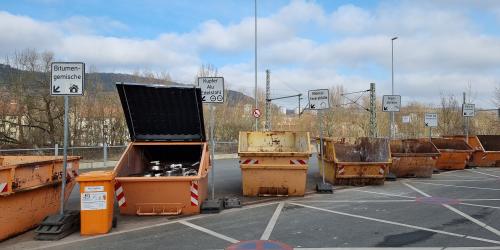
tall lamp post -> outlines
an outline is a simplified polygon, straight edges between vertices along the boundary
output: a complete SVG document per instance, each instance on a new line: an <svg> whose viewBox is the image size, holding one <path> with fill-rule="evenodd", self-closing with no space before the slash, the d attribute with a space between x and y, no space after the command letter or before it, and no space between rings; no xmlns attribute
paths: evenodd
<svg viewBox="0 0 500 250"><path fill-rule="evenodd" d="M394 37L392 38L391 39L391 67L392 75L391 94L394 95L394 40L398 39L398 37ZM394 136L394 129L393 129L395 117L393 112L390 113L391 117L390 130L389 137L390 141Z"/></svg>
<svg viewBox="0 0 500 250"><path fill-rule="evenodd" d="M255 100L255 109L258 109L258 105L257 88L257 0L255 0L254 3L254 15L255 13L254 20L254 58L255 82L254 96ZM255 131L258 131L258 119L256 116L255 121Z"/></svg>

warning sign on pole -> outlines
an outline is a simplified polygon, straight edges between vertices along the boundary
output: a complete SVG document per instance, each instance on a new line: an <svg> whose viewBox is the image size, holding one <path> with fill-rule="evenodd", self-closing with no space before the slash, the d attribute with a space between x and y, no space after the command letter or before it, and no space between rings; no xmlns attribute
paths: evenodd
<svg viewBox="0 0 500 250"><path fill-rule="evenodd" d="M319 89L315 90L309 90L308 93L309 105L309 109L314 110L328 109L329 107L329 90L327 89Z"/></svg>
<svg viewBox="0 0 500 250"><path fill-rule="evenodd" d="M400 112L401 102L401 96L399 95L384 95L383 98L383 111L386 112Z"/></svg>
<svg viewBox="0 0 500 250"><path fill-rule="evenodd" d="M254 109L253 112L253 116L256 118L260 118L261 114L261 111L258 109Z"/></svg>
<svg viewBox="0 0 500 250"><path fill-rule="evenodd" d="M223 103L224 101L224 78L222 77L199 77L198 80L198 85L201 89L202 95L202 102L207 103Z"/></svg>
<svg viewBox="0 0 500 250"><path fill-rule="evenodd" d="M85 70L85 64L82 62L53 62L51 65L51 81L50 92L53 96L57 95L68 96L79 95L83 95L84 84Z"/></svg>
<svg viewBox="0 0 500 250"><path fill-rule="evenodd" d="M475 115L475 104L463 104L462 109L463 112L462 113L464 117L474 117Z"/></svg>
<svg viewBox="0 0 500 250"><path fill-rule="evenodd" d="M424 122L426 127L436 127L438 126L437 117L437 113L425 113Z"/></svg>

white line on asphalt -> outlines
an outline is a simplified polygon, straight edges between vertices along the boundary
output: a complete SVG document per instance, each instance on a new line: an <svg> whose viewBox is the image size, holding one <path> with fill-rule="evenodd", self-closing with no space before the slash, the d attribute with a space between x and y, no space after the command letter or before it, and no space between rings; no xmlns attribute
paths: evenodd
<svg viewBox="0 0 500 250"><path fill-rule="evenodd" d="M500 236L500 231L478 220L472 217L453 207L449 205L445 204L443 204L443 206L460 215L461 215L472 222L473 222L480 226L497 235L498 236Z"/></svg>
<svg viewBox="0 0 500 250"><path fill-rule="evenodd" d="M489 176L493 177L500 178L500 176L491 174L484 173L479 171L468 169L466 171L472 172L480 174Z"/></svg>
<svg viewBox="0 0 500 250"><path fill-rule="evenodd" d="M411 200L305 200L297 201L295 202L308 203L382 203L389 202L387 203L396 202L415 202L415 200L413 199Z"/></svg>
<svg viewBox="0 0 500 250"><path fill-rule="evenodd" d="M489 190L496 191L500 191L500 189L495 188L491 188L475 187L470 186L454 185L446 184L432 183L416 181L412 181L412 183L419 183L429 185L443 186L452 187L465 188L472 189Z"/></svg>
<svg viewBox="0 0 500 250"><path fill-rule="evenodd" d="M379 192L370 191L362 190L352 190L355 191L368 193L375 194L389 196L399 197L411 199L416 199L416 197L400 195L396 194L385 193Z"/></svg>
<svg viewBox="0 0 500 250"><path fill-rule="evenodd" d="M460 234L439 230L427 228L413 225L390 221L386 220L373 218L364 216L341 212L316 207L302 204L298 203L289 203L291 204L304 207L322 211L351 217L363 219L388 224L394 225L416 229L431 232L452 236L462 238L472 239L474 240L492 243L500 244L500 241L498 241L482 238L476 237Z"/></svg>
<svg viewBox="0 0 500 250"><path fill-rule="evenodd" d="M500 199L459 199L457 200L464 201L500 201Z"/></svg>
<svg viewBox="0 0 500 250"><path fill-rule="evenodd" d="M235 239L221 234L206 228L196 225L186 221L180 221L179 223L192 228L200 231L218 238L229 242L234 244L240 242L240 241Z"/></svg>
<svg viewBox="0 0 500 250"><path fill-rule="evenodd" d="M280 202L277 207L270 220L269 221L267 226L260 239L263 240L268 240L276 224L278 218L285 204L284 202Z"/></svg>
<svg viewBox="0 0 500 250"><path fill-rule="evenodd" d="M206 217L210 216L214 216L236 212L256 208L277 204L279 202L271 202L269 203L259 204L247 206L240 208L235 208L228 210L224 210L217 214L203 214L197 215L187 218L179 219L175 219L171 221L159 223L151 225L144 226L113 232L106 234L93 236L60 242L44 246L39 246L30 249L45 249L65 245L86 241L91 240L113 236L143 230L159 227L176 223L183 221L189 221Z"/></svg>
<svg viewBox="0 0 500 250"><path fill-rule="evenodd" d="M462 216L472 222L499 236L500 236L500 231L476 219L451 206L447 204L441 204L442 206L447 208L452 211ZM430 195L407 183L403 182L403 184L414 190L427 197L431 197Z"/></svg>
<svg viewBox="0 0 500 250"><path fill-rule="evenodd" d="M380 250L387 249L408 250L498 250L499 248L498 246L495 246L491 247L337 247L327 248L329 247L323 248L295 248L293 249L302 250Z"/></svg>
<svg viewBox="0 0 500 250"><path fill-rule="evenodd" d="M480 207L489 208L496 209L500 209L500 207L490 206L484 205L474 204L461 202L460 205L464 205L473 206Z"/></svg>
<svg viewBox="0 0 500 250"><path fill-rule="evenodd" d="M497 178L479 178L477 179L428 179L410 180L407 181L411 182L421 181L430 182L437 182L441 181L450 182L472 182L491 181L495 181L499 179Z"/></svg>

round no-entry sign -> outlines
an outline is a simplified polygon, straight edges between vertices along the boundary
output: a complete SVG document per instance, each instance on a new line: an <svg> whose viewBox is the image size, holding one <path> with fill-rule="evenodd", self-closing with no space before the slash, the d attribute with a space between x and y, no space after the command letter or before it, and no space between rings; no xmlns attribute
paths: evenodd
<svg viewBox="0 0 500 250"><path fill-rule="evenodd" d="M253 115L255 118L259 118L261 115L261 111L258 109L254 109L253 111Z"/></svg>

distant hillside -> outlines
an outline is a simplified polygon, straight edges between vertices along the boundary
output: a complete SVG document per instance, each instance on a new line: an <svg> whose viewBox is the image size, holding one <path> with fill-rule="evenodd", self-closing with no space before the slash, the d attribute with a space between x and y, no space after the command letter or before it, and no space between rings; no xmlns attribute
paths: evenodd
<svg viewBox="0 0 500 250"><path fill-rule="evenodd" d="M169 85L186 85L178 83L164 80L162 80L148 77L144 77L135 75L118 73L87 73L85 77L86 82L91 81L97 81L102 83L103 89L105 91L115 91L115 83L118 82L151 83L157 83ZM0 89L8 89L9 82L8 81L8 75L11 73L22 73L22 71L11 67L8 65L0 64ZM228 90L227 97L229 105L236 103L243 102L252 103L254 99L238 91ZM41 73L39 73L41 77Z"/></svg>

